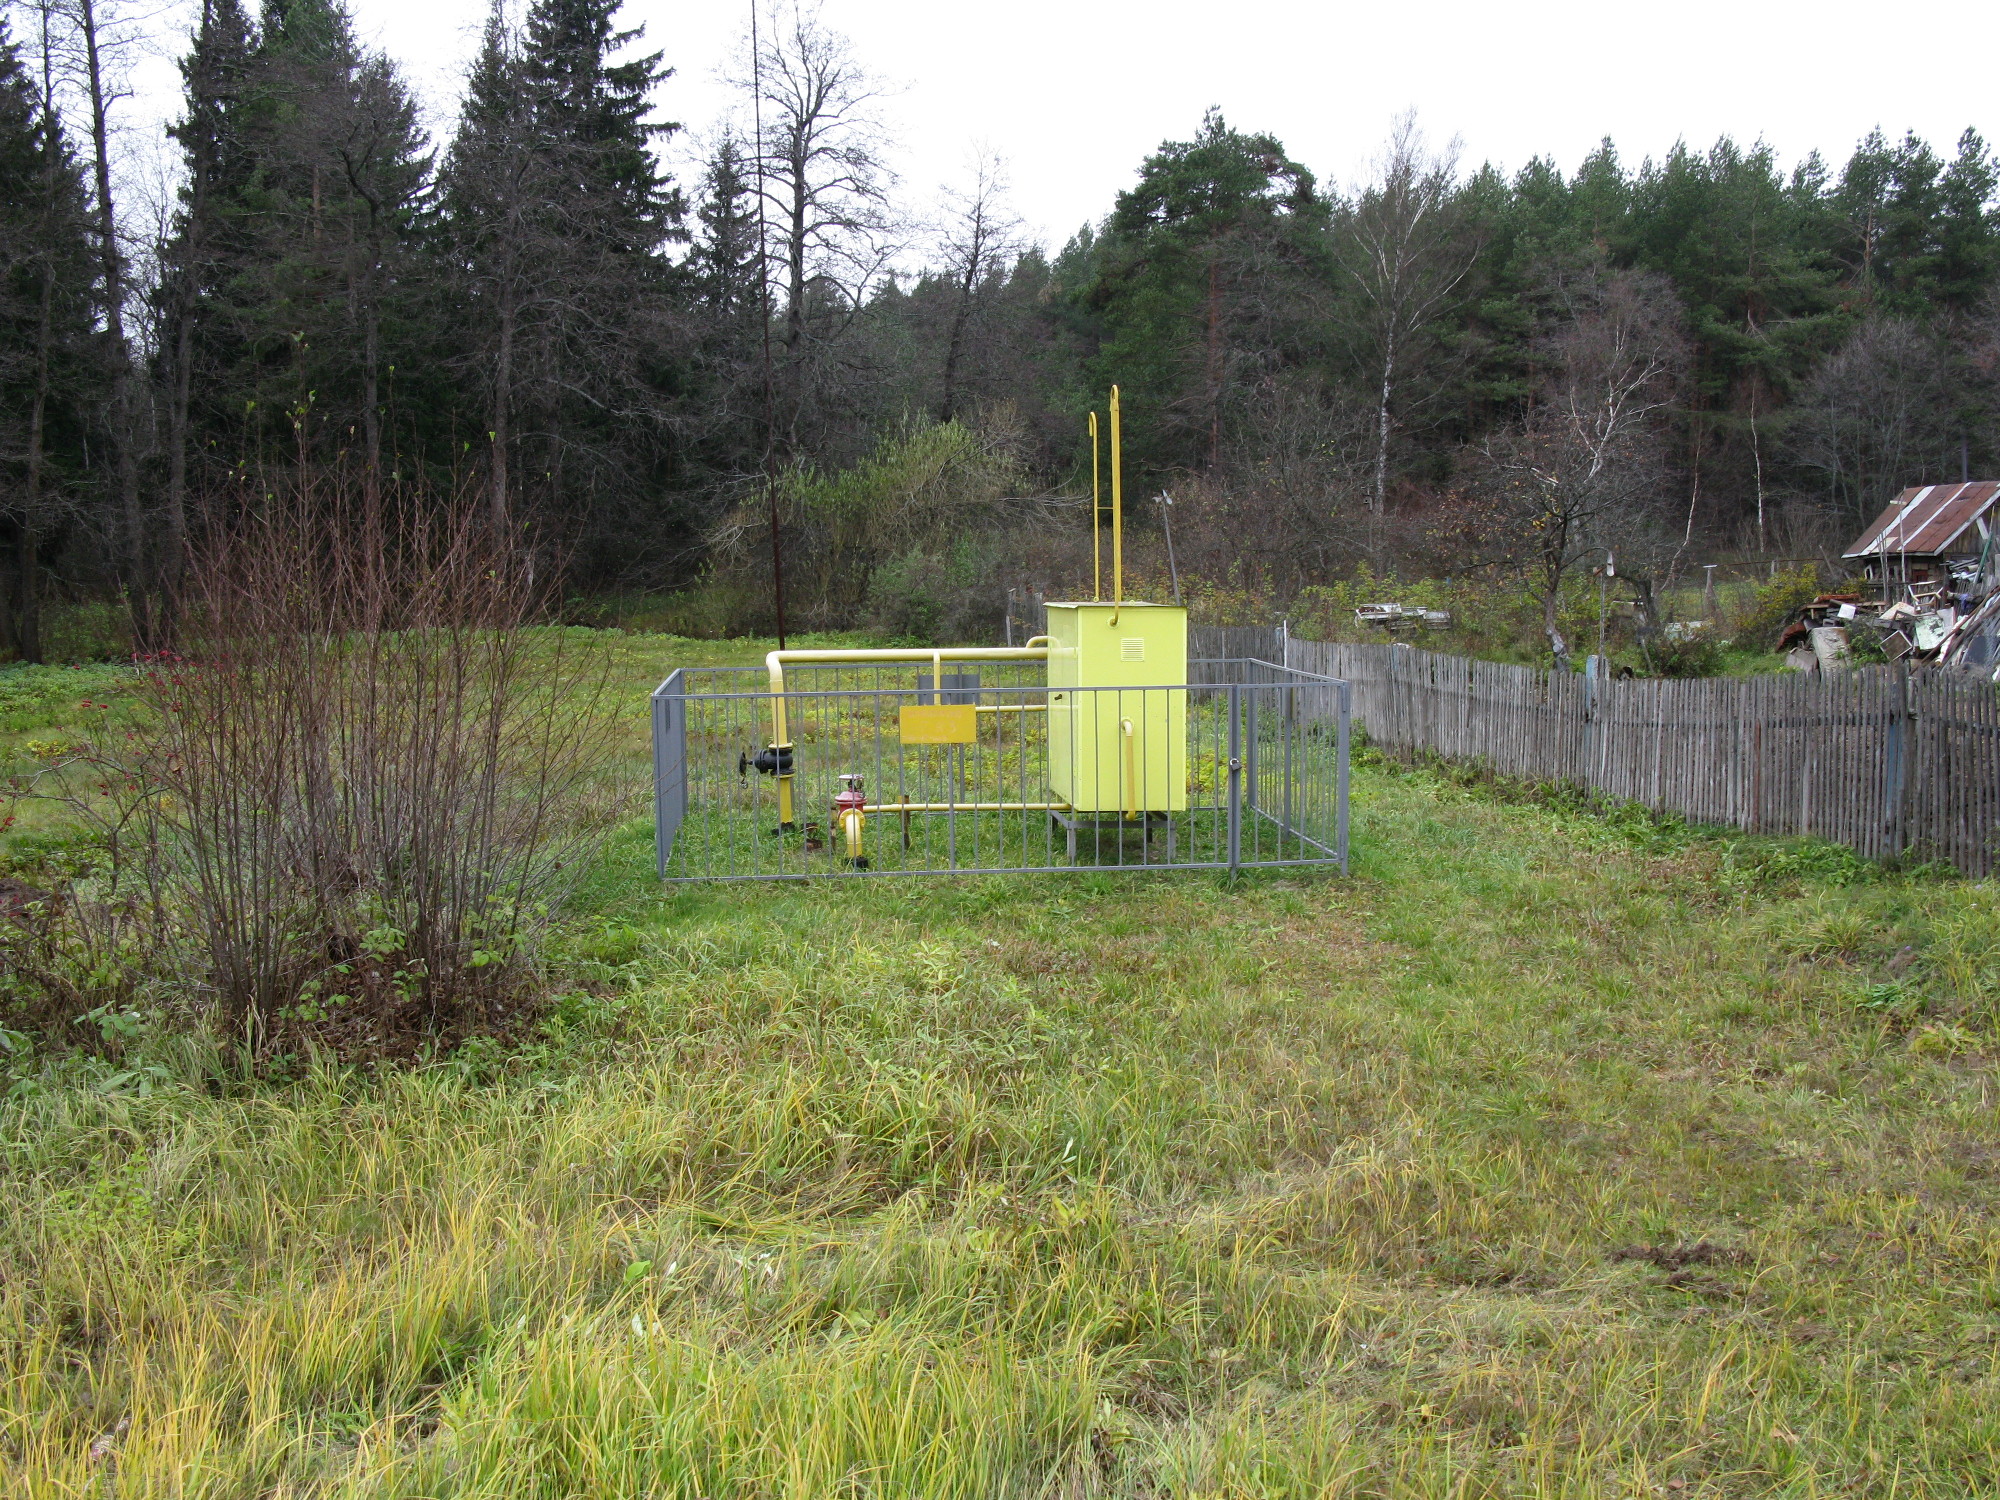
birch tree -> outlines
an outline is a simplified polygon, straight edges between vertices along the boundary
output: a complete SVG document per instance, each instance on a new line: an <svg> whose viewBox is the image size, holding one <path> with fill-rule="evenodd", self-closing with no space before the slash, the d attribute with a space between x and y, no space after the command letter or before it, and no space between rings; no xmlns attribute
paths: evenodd
<svg viewBox="0 0 2000 1500"><path fill-rule="evenodd" d="M1477 255L1477 246L1458 196L1456 141L1437 151L1429 146L1411 113L1396 121L1374 177L1334 226L1335 251L1352 295L1359 356L1369 377L1374 419L1374 451L1369 506L1378 519L1386 509L1391 450L1407 386L1418 373L1447 315L1454 309Z"/></svg>

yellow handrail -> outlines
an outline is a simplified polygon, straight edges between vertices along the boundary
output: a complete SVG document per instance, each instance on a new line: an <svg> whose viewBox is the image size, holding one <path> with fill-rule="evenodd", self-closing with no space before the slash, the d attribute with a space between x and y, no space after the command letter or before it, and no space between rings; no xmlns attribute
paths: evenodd
<svg viewBox="0 0 2000 1500"><path fill-rule="evenodd" d="M899 802L867 804L862 810L866 812L896 812L904 814L921 813L1011 811L1068 811L1071 803L1057 801L987 802Z"/></svg>

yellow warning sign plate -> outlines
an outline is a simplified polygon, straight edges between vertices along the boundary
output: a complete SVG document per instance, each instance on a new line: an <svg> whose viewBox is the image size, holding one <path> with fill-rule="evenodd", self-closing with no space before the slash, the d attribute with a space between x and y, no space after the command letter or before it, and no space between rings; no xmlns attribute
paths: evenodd
<svg viewBox="0 0 2000 1500"><path fill-rule="evenodd" d="M903 706L900 710L900 737L903 744L971 744L977 742L977 716L974 704Z"/></svg>

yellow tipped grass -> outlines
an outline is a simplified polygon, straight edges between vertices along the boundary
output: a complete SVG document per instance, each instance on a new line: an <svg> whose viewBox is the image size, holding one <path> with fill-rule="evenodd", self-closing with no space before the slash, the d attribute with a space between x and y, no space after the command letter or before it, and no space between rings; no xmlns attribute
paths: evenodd
<svg viewBox="0 0 2000 1500"><path fill-rule="evenodd" d="M1563 813L1494 803L1419 776L1359 774L1355 880L959 881L912 893L865 884L672 895L612 881L563 981L576 984L529 1046L376 1075L307 1068L291 1083L204 1081L198 1058L146 1098L109 1090L82 1064L50 1066L0 1108L0 1491L25 1497L898 1497L1960 1496L2000 1490L1992 1094L1993 888L1888 877L1835 886L1742 879L1713 843L1635 852Z"/></svg>

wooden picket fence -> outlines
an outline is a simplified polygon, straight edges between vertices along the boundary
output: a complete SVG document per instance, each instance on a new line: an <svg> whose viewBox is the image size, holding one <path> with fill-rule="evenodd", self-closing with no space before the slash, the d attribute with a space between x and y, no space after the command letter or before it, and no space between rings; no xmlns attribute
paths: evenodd
<svg viewBox="0 0 2000 1500"><path fill-rule="evenodd" d="M1797 675L1691 680L1617 679L1483 662L1390 644L1340 644L1290 638L1283 630L1196 628L1190 654L1206 657L1256 657L1351 682L1355 715L1375 745L1479 764L1513 778L1566 782L1698 821L1776 835L1817 835L1877 859L1906 854L1948 861L1969 876L2000 871L2000 689L1968 674L1877 665L1824 677Z"/></svg>

